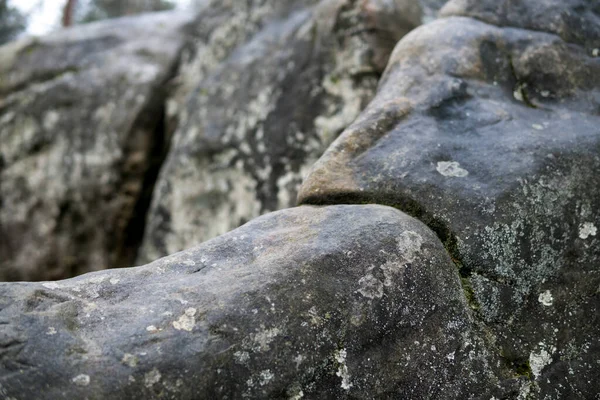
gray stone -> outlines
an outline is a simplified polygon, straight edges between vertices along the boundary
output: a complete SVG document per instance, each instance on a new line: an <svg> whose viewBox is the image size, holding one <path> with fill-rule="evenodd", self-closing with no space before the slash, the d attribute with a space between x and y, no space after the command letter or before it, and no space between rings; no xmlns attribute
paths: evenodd
<svg viewBox="0 0 600 400"><path fill-rule="evenodd" d="M179 54L185 39L184 28L190 17L175 13L158 14L86 25L54 33L47 37L25 39L0 48L0 177L2 184L0 199L0 280L35 280L64 278L92 270L131 265L142 235L141 231L159 162L163 155L166 134L162 122L168 80L176 73Z"/></svg>
<svg viewBox="0 0 600 400"><path fill-rule="evenodd" d="M185 58L180 76L181 88L172 98L172 114L177 115L179 127L174 137L173 146L158 181L138 262L144 263L191 246L230 230L263 213L295 205L299 185L308 168L344 128L350 124L373 96L378 79L397 40L420 23L420 8L417 2L400 0L390 2L342 0L291 2L270 1L249 5L242 3L210 6L201 13L194 53Z"/></svg>
<svg viewBox="0 0 600 400"><path fill-rule="evenodd" d="M300 191L302 204L375 203L394 205L427 223L445 244L458 266L478 320L492 335L506 364L517 373L531 378L521 388L522 394L546 399L593 398L600 392L596 377L600 375L600 248L599 244L600 208L600 69L597 1L545 1L522 2L452 1L443 8L443 18L410 32L396 47L374 100L315 165Z"/></svg>
<svg viewBox="0 0 600 400"><path fill-rule="evenodd" d="M423 23L427 23L432 21L438 17L440 9L446 4L448 0L419 0L422 9L423 15Z"/></svg>
<svg viewBox="0 0 600 400"><path fill-rule="evenodd" d="M393 208L378 205L350 206L323 207L302 206L262 216L236 230L194 248L141 267L102 271L59 282L0 284L0 393L9 398L64 399L83 398L93 399L302 398L461 398L510 392L517 382L505 374L473 322L456 268L435 234L420 222Z"/></svg>
<svg viewBox="0 0 600 400"><path fill-rule="evenodd" d="M446 3L440 12L442 16L467 16L496 26L511 27L549 33L557 35L566 42L582 45L589 53L600 46L600 3L595 0L498 0L494 1L488 0L453 0Z"/></svg>

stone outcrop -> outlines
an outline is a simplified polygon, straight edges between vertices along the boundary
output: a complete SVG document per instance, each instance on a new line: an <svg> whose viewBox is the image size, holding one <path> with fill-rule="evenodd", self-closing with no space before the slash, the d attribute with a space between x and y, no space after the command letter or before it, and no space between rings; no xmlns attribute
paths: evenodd
<svg viewBox="0 0 600 400"><path fill-rule="evenodd" d="M422 223L393 208L375 205L298 207L262 216L234 231L199 246L138 268L102 271L59 282L0 284L0 323L1 329L0 388L7 397L49 399L72 398L105 399L161 398L184 399L211 398L361 398L373 397L426 398L464 398L471 392L497 394L499 383L510 386L493 353L489 352L472 319L455 266L434 233Z"/></svg>
<svg viewBox="0 0 600 400"><path fill-rule="evenodd" d="M423 1L426 24L405 35L388 58L390 42L406 28L400 1L238 1L209 2L190 31L175 89L165 96L164 136L177 127L171 151L156 186L140 260L179 248L268 210L293 204L294 185L279 185L280 179L290 184L320 149L305 146L309 137L324 147L374 94L372 101L332 144L311 169L299 192L300 206L263 215L220 237L140 267L100 271L58 282L0 283L0 398L154 399L253 398L545 399L595 399L599 391L600 362L600 177L600 8L592 0L452 0L437 14L438 1ZM42 77L30 88L16 82L0 104L36 104L36 93L63 76ZM42 182L2 149L3 203L5 174L23 172L19 182ZM115 219L95 204L92 222L71 218L73 228L107 226ZM32 151L48 151L4 130L1 134ZM74 198L99 180L91 179L70 188ZM2 112L0 124L16 125L17 116ZM24 237L13 224L10 250ZM4 54L37 54L35 49ZM169 73L155 83L163 89ZM2 215L16 219L3 204ZM5 57L0 65L16 65ZM81 143L76 135L66 142Z"/></svg>
<svg viewBox="0 0 600 400"><path fill-rule="evenodd" d="M224 233L263 213L295 205L299 186L304 174L342 130L355 119L374 94L379 77L396 42L406 33L420 23L420 8L417 2L401 0L387 2L375 1L336 0L282 2L273 0L250 6L239 2L223 5L219 2L201 13L198 25L202 29L189 60L183 63L180 89L173 97L172 108L178 111L179 127L174 137L172 149L159 178L138 263L148 262Z"/></svg>
<svg viewBox="0 0 600 400"><path fill-rule="evenodd" d="M1 126L3 145L0 167L3 184L1 220L0 280L30 280L61 279L93 270L142 264L196 244L230 230L262 213L294 205L302 175L374 96L377 81L397 40L420 23L421 9L418 3L402 0L388 2L343 0L235 1L207 1L197 16L166 13L81 26L39 39L21 41L0 50L3 95Z"/></svg>
<svg viewBox="0 0 600 400"><path fill-rule="evenodd" d="M92 270L132 265L142 234L141 230L159 165L164 155L165 132L162 124L168 81L176 73L179 54L185 39L184 28L190 18L182 14L164 13L83 26L58 32L47 37L22 40L0 48L0 179L2 187L0 198L0 280L44 280L64 278Z"/></svg>
<svg viewBox="0 0 600 400"><path fill-rule="evenodd" d="M600 249L596 227L600 226L600 157L599 105L600 75L598 8L590 2L516 2L453 1L442 10L443 18L411 32L395 49L376 97L358 119L338 139L315 166L300 192L302 204L362 203L369 202L392 205L420 219L436 231L460 269L466 291L481 323L491 330L506 362L533 380L526 389L542 398L590 398L599 391L593 377L600 373L597 360L600 349Z"/></svg>

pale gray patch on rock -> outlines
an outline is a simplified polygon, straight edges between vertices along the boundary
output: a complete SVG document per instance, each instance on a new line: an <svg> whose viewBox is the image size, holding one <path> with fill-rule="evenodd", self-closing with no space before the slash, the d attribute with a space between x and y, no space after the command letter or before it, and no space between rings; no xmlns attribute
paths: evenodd
<svg viewBox="0 0 600 400"><path fill-rule="evenodd" d="M72 381L75 385L82 386L88 386L90 382L90 377L89 375L81 374L73 378Z"/></svg>
<svg viewBox="0 0 600 400"><path fill-rule="evenodd" d="M184 314L180 316L178 320L172 322L173 327L178 330L184 330L190 332L192 331L195 325L195 315L197 311L195 308L190 307L185 310Z"/></svg>
<svg viewBox="0 0 600 400"><path fill-rule="evenodd" d="M154 368L149 372L144 375L144 385L148 388L150 388L161 380L161 374L157 368Z"/></svg>
<svg viewBox="0 0 600 400"><path fill-rule="evenodd" d="M582 224L581 224L579 228L579 237L582 239L586 239L590 236L596 236L597 231L597 227L591 222L586 222Z"/></svg>
<svg viewBox="0 0 600 400"><path fill-rule="evenodd" d="M436 170L441 174L445 176L452 177L465 177L469 174L467 170L461 168L459 163L455 161L441 161L437 163Z"/></svg>
<svg viewBox="0 0 600 400"><path fill-rule="evenodd" d="M538 300L542 305L547 306L551 306L553 302L553 297L549 289L539 294L538 299Z"/></svg>

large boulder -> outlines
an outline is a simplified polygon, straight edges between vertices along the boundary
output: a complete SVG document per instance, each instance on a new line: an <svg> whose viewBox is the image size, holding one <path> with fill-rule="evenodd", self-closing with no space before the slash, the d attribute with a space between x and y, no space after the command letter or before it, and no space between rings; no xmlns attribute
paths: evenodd
<svg viewBox="0 0 600 400"><path fill-rule="evenodd" d="M102 271L59 282L0 284L0 391L6 397L48 399L97 399L336 398L466 398L475 395L502 396L514 389L516 381L506 372L473 322L456 268L435 234L420 222L393 208L378 205L350 206L303 207L268 214L214 240L142 267Z"/></svg>
<svg viewBox="0 0 600 400"><path fill-rule="evenodd" d="M600 33L597 1L465 1L450 2L441 12L446 17L412 31L395 48L375 99L351 127L346 130L317 163L301 189L300 200L306 204L359 203L371 202L393 205L424 221L438 234L458 266L477 317L495 339L504 360L519 374L532 379L521 390L539 398L593 398L599 393L600 313L600 138Z"/></svg>
<svg viewBox="0 0 600 400"><path fill-rule="evenodd" d="M372 97L393 46L406 33L420 23L420 8L417 2L401 0L384 2L373 0L273 1L262 4L239 2L212 5L201 11L195 47L182 68L179 90L170 101L173 116L177 116L179 125L169 155L156 186L145 237L138 259L142 263L176 252L228 231L263 213L295 205L298 188L306 171L345 127L350 124Z"/></svg>
<svg viewBox="0 0 600 400"><path fill-rule="evenodd" d="M179 55L185 40L185 27L191 18L177 13L161 13L82 26L57 32L46 37L25 39L0 48L0 177L3 186L0 196L0 280L29 280L58 279L93 270L132 265L142 234L144 218L165 146L167 133L163 126L167 84L177 70Z"/></svg>

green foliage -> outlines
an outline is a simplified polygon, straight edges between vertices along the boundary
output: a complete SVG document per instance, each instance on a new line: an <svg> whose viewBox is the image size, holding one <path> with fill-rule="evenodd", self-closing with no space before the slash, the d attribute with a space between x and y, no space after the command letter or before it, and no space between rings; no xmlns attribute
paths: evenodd
<svg viewBox="0 0 600 400"><path fill-rule="evenodd" d="M19 33L23 32L25 28L26 18L16 9L8 5L8 0L0 0L0 44L3 44L16 38Z"/></svg>

